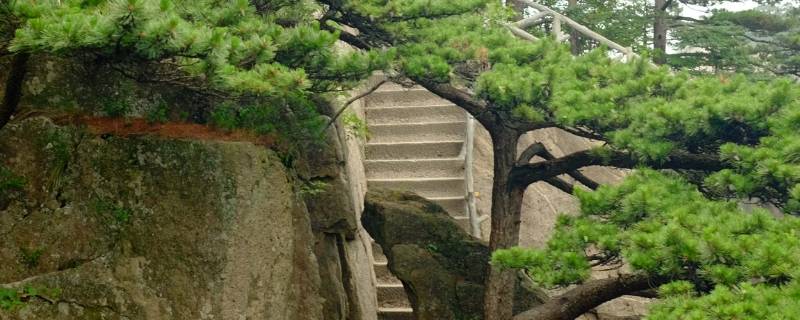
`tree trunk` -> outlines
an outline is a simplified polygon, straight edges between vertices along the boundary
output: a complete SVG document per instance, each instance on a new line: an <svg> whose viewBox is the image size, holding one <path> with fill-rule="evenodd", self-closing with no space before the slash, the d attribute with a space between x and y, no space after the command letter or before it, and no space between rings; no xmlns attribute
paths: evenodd
<svg viewBox="0 0 800 320"><path fill-rule="evenodd" d="M494 175L492 200L490 250L500 249L518 245L521 219L521 208L524 189L513 184L510 179L510 174L516 162L517 144L519 133L499 125L491 132L494 154ZM510 320L513 316L513 303L516 274L515 270L503 270L489 266L489 270L485 288L484 308L485 320Z"/></svg>
<svg viewBox="0 0 800 320"><path fill-rule="evenodd" d="M0 109L0 130L10 121L16 110L22 95L22 87L27 68L29 58L29 54L25 53L19 53L14 56L12 60L9 75L5 85L5 92Z"/></svg>
<svg viewBox="0 0 800 320"><path fill-rule="evenodd" d="M524 18L524 11L528 6L525 4L519 1L515 0L507 0L506 2L506 6L512 6L510 7L514 9L515 14L514 19L514 21L520 20L520 19Z"/></svg>
<svg viewBox="0 0 800 320"><path fill-rule="evenodd" d="M653 38L654 48L654 57L653 59L654 63L661 65L666 63L667 35L668 30L667 23L667 0L655 0L654 11Z"/></svg>
<svg viewBox="0 0 800 320"><path fill-rule="evenodd" d="M578 55L581 53L580 36L579 32L573 28L569 28L571 29L570 34L570 48L573 55ZM577 6L577 0L568 0L568 10L574 10Z"/></svg>

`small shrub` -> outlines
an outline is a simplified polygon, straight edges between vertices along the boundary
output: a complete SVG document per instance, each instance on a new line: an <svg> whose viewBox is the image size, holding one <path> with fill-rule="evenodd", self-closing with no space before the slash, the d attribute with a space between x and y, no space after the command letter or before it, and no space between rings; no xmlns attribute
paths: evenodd
<svg viewBox="0 0 800 320"><path fill-rule="evenodd" d="M19 191L23 190L26 184L26 181L23 177L17 176L7 168L4 166L0 165L0 193L4 194L10 191Z"/></svg>
<svg viewBox="0 0 800 320"><path fill-rule="evenodd" d="M18 307L22 306L23 302L21 301L21 297L17 289L0 287L0 309L7 310L11 310Z"/></svg>
<svg viewBox="0 0 800 320"><path fill-rule="evenodd" d="M232 130L240 127L238 117L236 111L231 108L224 106L222 106L215 109L211 114L211 119L214 125L219 128L226 130Z"/></svg>
<svg viewBox="0 0 800 320"><path fill-rule="evenodd" d="M102 106L102 111L109 117L123 117L127 115L131 108L128 102L123 100L110 100L105 102Z"/></svg>
<svg viewBox="0 0 800 320"><path fill-rule="evenodd" d="M11 310L23 306L25 302L35 297L43 298L49 301L56 299L61 296L61 289L57 289L42 287L36 287L28 285L22 289L16 288L8 288L0 287L0 309L5 310Z"/></svg>
<svg viewBox="0 0 800 320"><path fill-rule="evenodd" d="M107 215L113 218L116 223L121 224L127 223L133 215L133 211L129 208L123 206L119 206L114 204L109 201L105 200L95 200L95 208L96 212L103 215Z"/></svg>
<svg viewBox="0 0 800 320"><path fill-rule="evenodd" d="M311 196L315 196L322 193L326 191L331 184L321 181L309 181L301 185L299 193L302 197Z"/></svg>
<svg viewBox="0 0 800 320"><path fill-rule="evenodd" d="M29 249L25 248L20 248L20 258L22 262L27 268L32 269L38 266L41 257L44 252L44 248Z"/></svg>
<svg viewBox="0 0 800 320"><path fill-rule="evenodd" d="M164 123L169 121L169 109L166 103L162 101L158 107L148 112L146 119L148 123Z"/></svg>
<svg viewBox="0 0 800 320"><path fill-rule="evenodd" d="M354 135L359 138L367 140L370 138L368 127L366 123L363 119L359 118L355 113L347 113L342 116L342 120L345 127L348 132Z"/></svg>

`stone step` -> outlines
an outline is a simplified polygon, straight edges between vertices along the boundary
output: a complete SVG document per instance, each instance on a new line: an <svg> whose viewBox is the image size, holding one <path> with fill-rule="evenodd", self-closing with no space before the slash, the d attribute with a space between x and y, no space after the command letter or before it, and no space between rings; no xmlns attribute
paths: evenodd
<svg viewBox="0 0 800 320"><path fill-rule="evenodd" d="M442 122L452 122L463 121L466 116L463 110L452 104L444 104L442 105L402 106L400 107L375 107L366 109L366 115L369 124L386 124L409 123Z"/></svg>
<svg viewBox="0 0 800 320"><path fill-rule="evenodd" d="M385 124L368 124L368 129L371 137L370 142L375 143L431 141L453 141L462 140L465 134L466 122L462 120L463 121L451 122L417 123Z"/></svg>
<svg viewBox="0 0 800 320"><path fill-rule="evenodd" d="M460 158L441 158L437 159L411 159L389 160L365 160L365 166L367 174L367 178L376 179L405 178L447 177L460 176L464 175L464 160Z"/></svg>
<svg viewBox="0 0 800 320"><path fill-rule="evenodd" d="M462 196L448 197L428 198L428 200L432 201L438 204L444 208L451 216L462 216L466 215L466 206L465 200L463 194Z"/></svg>
<svg viewBox="0 0 800 320"><path fill-rule="evenodd" d="M365 97L366 107L369 108L376 107L399 106L428 105L433 105L452 104L448 101L443 99L428 91L421 88L415 89L385 90L380 91L376 91Z"/></svg>
<svg viewBox="0 0 800 320"><path fill-rule="evenodd" d="M419 85L415 85L411 87L405 87L399 84L392 82L386 82L379 88L375 91L387 91L408 90L410 89L415 90L419 90L424 89L423 87ZM381 80L376 80L379 81Z"/></svg>
<svg viewBox="0 0 800 320"><path fill-rule="evenodd" d="M400 280L392 274L388 267L388 262L379 262L374 263L374 268L378 284L401 284Z"/></svg>
<svg viewBox="0 0 800 320"><path fill-rule="evenodd" d="M373 240L372 241L372 247L373 259L375 263L387 263L387 259L382 250L382 249L378 243Z"/></svg>
<svg viewBox="0 0 800 320"><path fill-rule="evenodd" d="M410 308L378 308L378 320L416 320L413 314L413 310Z"/></svg>
<svg viewBox="0 0 800 320"><path fill-rule="evenodd" d="M377 293L378 305L382 307L389 307L393 308L404 307L410 307L410 303L408 299L405 291L402 284L377 284Z"/></svg>
<svg viewBox="0 0 800 320"><path fill-rule="evenodd" d="M423 178L401 179L368 179L368 188L376 189L380 188L404 191L410 191L427 198L444 197L450 197L463 196L464 192L464 177L448 177L446 178Z"/></svg>
<svg viewBox="0 0 800 320"><path fill-rule="evenodd" d="M372 160L395 159L423 159L446 158L452 158L456 157L460 154L463 144L463 140L454 140L452 141L431 141L413 142L391 143L377 143L371 142L366 145L366 158Z"/></svg>

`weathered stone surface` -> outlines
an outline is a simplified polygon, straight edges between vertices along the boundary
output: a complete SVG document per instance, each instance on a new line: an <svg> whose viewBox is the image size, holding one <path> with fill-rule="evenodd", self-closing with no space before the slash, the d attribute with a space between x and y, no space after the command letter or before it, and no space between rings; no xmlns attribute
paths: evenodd
<svg viewBox="0 0 800 320"><path fill-rule="evenodd" d="M326 299L324 317L330 320L376 320L377 307L375 277L372 269L371 240L360 225L360 216L366 184L366 178L363 166L363 143L358 136L350 134L340 119L335 125L328 128L326 141L315 144L306 149L308 157L299 163L300 175L304 178L314 182L322 182L326 185L321 192L307 195L305 201L308 207L313 229L316 233L317 242L316 251L320 261L320 274L323 284L323 294ZM350 106L355 110L360 110L361 105L357 103Z"/></svg>
<svg viewBox="0 0 800 320"><path fill-rule="evenodd" d="M390 271L401 280L418 319L477 319L482 317L483 286L490 254L487 246L464 232L448 214L438 205L412 193L383 190L371 190L367 193L365 211L361 219L364 227L380 245L388 259ZM521 290L515 301L515 309L526 309L540 301L542 294Z"/></svg>
<svg viewBox="0 0 800 320"><path fill-rule="evenodd" d="M40 287L60 291L43 299L31 299L24 308L0 312L0 319L323 319L323 305L317 261L312 249L314 242L305 206L294 194L291 181L280 161L272 152L248 143L161 140L154 138L102 138L86 135L74 127L59 127L39 117L13 123L0 131L0 163L27 181L23 193L0 212L0 282L5 287Z"/></svg>

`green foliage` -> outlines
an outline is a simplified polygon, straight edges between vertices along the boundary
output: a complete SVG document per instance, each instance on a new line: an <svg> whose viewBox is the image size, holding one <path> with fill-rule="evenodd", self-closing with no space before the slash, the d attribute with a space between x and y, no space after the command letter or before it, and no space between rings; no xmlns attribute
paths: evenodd
<svg viewBox="0 0 800 320"><path fill-rule="evenodd" d="M347 131L352 134L361 139L368 140L370 136L367 124L364 120L360 118L356 113L349 112L342 115L342 121Z"/></svg>
<svg viewBox="0 0 800 320"><path fill-rule="evenodd" d="M133 210L127 207L118 205L106 200L99 199L95 201L94 206L95 211L99 214L111 217L116 224L124 224L130 221L133 214Z"/></svg>
<svg viewBox="0 0 800 320"><path fill-rule="evenodd" d="M731 71L753 73L762 78L759 74L800 75L800 61L797 57L800 52L800 7L787 3L785 8L765 7L736 12L717 10L709 18L702 21L682 24L675 29L674 35L677 39L677 48L692 48L691 53L678 53L672 57L670 63L680 67L688 67L700 71L709 70L715 72Z"/></svg>
<svg viewBox="0 0 800 320"><path fill-rule="evenodd" d="M331 186L330 184L324 181L316 180L312 180L304 182L300 186L299 195L302 197L312 197L320 194L327 191Z"/></svg>
<svg viewBox="0 0 800 320"><path fill-rule="evenodd" d="M599 258L620 257L632 267L634 271L675 280L660 289L668 299L654 309L653 319L688 318L760 319L763 311L741 310L742 306L785 306L794 311L798 306L786 298L768 299L785 294L795 298L799 274L796 267L800 262L800 219L789 216L780 219L761 209L745 213L733 202L709 200L693 186L682 179L649 170L639 170L618 186L601 188L594 192L575 190L582 206L579 217L561 217L552 238L544 249L535 250L516 248L494 252L492 262L506 267L526 269L536 281L546 286L567 285L580 282L588 278L590 261ZM696 298L695 287L713 288L711 294ZM797 313L780 311L783 316ZM591 256L585 252L599 252Z"/></svg>
<svg viewBox="0 0 800 320"><path fill-rule="evenodd" d="M211 116L212 123L217 127L227 130L231 130L236 128L240 126L237 114L232 108L225 107L216 108L212 113Z"/></svg>
<svg viewBox="0 0 800 320"><path fill-rule="evenodd" d="M52 191L60 187L64 181L64 175L71 158L71 136L67 131L56 128L52 128L47 130L43 135L36 138L36 142L37 146L45 151L49 161L47 165L50 176L48 181L52 182L49 186Z"/></svg>
<svg viewBox="0 0 800 320"><path fill-rule="evenodd" d="M102 106L102 110L105 115L109 117L124 117L129 113L131 108L128 102L122 99L116 99L112 100L110 99L105 101Z"/></svg>
<svg viewBox="0 0 800 320"><path fill-rule="evenodd" d="M35 297L45 297L50 301L58 298L61 294L61 290L57 288L37 287L31 285L27 285L22 288L10 288L0 287L0 309L5 310L14 310L18 308L23 307L28 300Z"/></svg>
<svg viewBox="0 0 800 320"><path fill-rule="evenodd" d="M178 82L185 86L219 94L229 103L249 105L249 115L244 111L239 112L242 118L239 125L262 131L300 130L297 136L309 133L304 127L318 122L313 100L318 94L352 87L374 71L385 67L392 54L380 52L347 52L336 47L337 34L322 30L312 13L321 8L312 1L245 1L125 0L85 2L77 0L55 1L20 1L11 2L9 14L24 23L16 29L10 51L43 52L61 55L87 54L103 58L99 60L136 71L147 70L154 65L165 78L154 77L152 81ZM126 114L125 104L106 104L105 112L112 117ZM273 119L272 127L263 126L263 117Z"/></svg>
<svg viewBox="0 0 800 320"><path fill-rule="evenodd" d="M778 287L761 284L744 283L735 287L717 287L709 294L699 297L679 297L667 299L651 308L648 320L694 319L762 319L769 320L798 319L800 312L800 306L797 302L800 297L800 286L796 281L787 285Z"/></svg>
<svg viewBox="0 0 800 320"><path fill-rule="evenodd" d="M22 301L19 293L17 289L0 287L0 309L7 310L12 310L21 306L24 305Z"/></svg>
<svg viewBox="0 0 800 320"><path fill-rule="evenodd" d="M5 165L0 164L0 193L4 193L12 191L18 191L24 189L27 182L25 178L16 175L9 169Z"/></svg>
<svg viewBox="0 0 800 320"><path fill-rule="evenodd" d="M27 268L32 269L38 266L41 257L45 249L43 248L28 249L23 247L24 248L20 248L20 258L22 262Z"/></svg>
<svg viewBox="0 0 800 320"><path fill-rule="evenodd" d="M169 109L166 102L162 102L154 109L147 113L146 120L150 123L164 123L169 121Z"/></svg>

